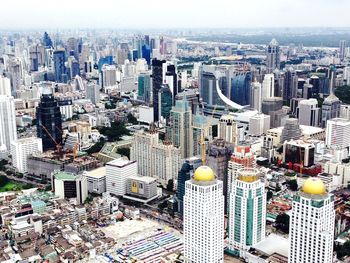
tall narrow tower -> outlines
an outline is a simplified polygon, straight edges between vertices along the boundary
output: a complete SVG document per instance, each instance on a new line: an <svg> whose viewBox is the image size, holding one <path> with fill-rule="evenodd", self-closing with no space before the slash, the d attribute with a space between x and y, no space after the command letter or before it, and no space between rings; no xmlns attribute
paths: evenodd
<svg viewBox="0 0 350 263"><path fill-rule="evenodd" d="M191 263L197 263L201 262L212 263L217 263L224 262L224 206L223 185L222 181L217 180L213 170L207 166L200 166L195 172L191 180L186 181L185 187L184 206L184 262Z"/></svg>
<svg viewBox="0 0 350 263"><path fill-rule="evenodd" d="M259 172L257 169L249 168L245 168L238 171L238 179L232 183L232 189L230 199L229 228L229 243L228 245L230 250L237 255L243 257L246 251L247 251L253 246L260 242L265 238L266 216L266 196L264 184L259 178Z"/></svg>
<svg viewBox="0 0 350 263"><path fill-rule="evenodd" d="M310 178L305 181L301 191L293 198L292 212L291 215L289 241L290 245L289 252L289 263L331 263L333 255L334 227L335 218L334 201L334 196L328 193L324 184L321 179L315 178Z"/></svg>
<svg viewBox="0 0 350 263"><path fill-rule="evenodd" d="M276 39L272 39L272 40L269 45L268 44L267 51L266 64L268 73L272 73L275 69L279 69L280 67L280 50L278 42L277 43Z"/></svg>

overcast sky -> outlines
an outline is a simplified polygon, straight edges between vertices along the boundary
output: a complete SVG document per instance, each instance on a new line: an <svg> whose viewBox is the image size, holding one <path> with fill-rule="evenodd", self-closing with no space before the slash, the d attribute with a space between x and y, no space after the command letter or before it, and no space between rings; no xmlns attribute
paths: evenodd
<svg viewBox="0 0 350 263"><path fill-rule="evenodd" d="M1 0L0 7L0 28L14 28L18 29L33 28L99 28L103 27L118 28L156 28L179 27L191 28L206 27L302 27L307 26L316 27L346 27L350 26L350 0Z"/></svg>

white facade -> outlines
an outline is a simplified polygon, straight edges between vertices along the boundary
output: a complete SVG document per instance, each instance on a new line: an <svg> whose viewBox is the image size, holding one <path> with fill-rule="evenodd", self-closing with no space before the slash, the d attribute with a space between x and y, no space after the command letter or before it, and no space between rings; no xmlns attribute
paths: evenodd
<svg viewBox="0 0 350 263"><path fill-rule="evenodd" d="M117 70L115 66L113 65L104 65L102 68L102 74L101 72L102 81L101 81L103 88L114 86L117 84Z"/></svg>
<svg viewBox="0 0 350 263"><path fill-rule="evenodd" d="M270 129L270 116L268 115L262 114L258 114L249 118L249 134L255 136L260 136L267 133L266 132Z"/></svg>
<svg viewBox="0 0 350 263"><path fill-rule="evenodd" d="M11 153L13 166L17 169L18 172L23 173L27 172L27 160L28 156L35 153L42 152L42 139L40 138L33 137L29 138L24 138L16 140L11 142Z"/></svg>
<svg viewBox="0 0 350 263"><path fill-rule="evenodd" d="M344 105L344 104L340 106L340 113L339 117L342 118L349 120L350 120L350 105ZM350 66L349 68L349 76L350 74ZM349 86L350 84L350 83L348 84Z"/></svg>
<svg viewBox="0 0 350 263"><path fill-rule="evenodd" d="M191 263L217 263L224 262L224 206L223 183L217 180L201 182L193 179L186 181L184 201L184 262Z"/></svg>
<svg viewBox="0 0 350 263"><path fill-rule="evenodd" d="M116 159L116 160L111 161L106 164L106 190L110 193L118 196L122 196L126 194L126 187L127 179L131 176L136 176L137 174L137 165L136 161L132 161L120 159Z"/></svg>
<svg viewBox="0 0 350 263"><path fill-rule="evenodd" d="M87 184L88 192L90 193L101 194L105 192L106 192L106 167L100 167L98 168L90 171L86 171L85 170L84 175L87 179Z"/></svg>
<svg viewBox="0 0 350 263"><path fill-rule="evenodd" d="M274 97L274 74L266 74L264 77L264 79L262 85L262 100L266 98L269 98Z"/></svg>
<svg viewBox="0 0 350 263"><path fill-rule="evenodd" d="M12 96L11 95L11 86L10 79L6 77L4 77L0 75L0 95Z"/></svg>
<svg viewBox="0 0 350 263"><path fill-rule="evenodd" d="M0 95L0 146L5 144L7 151L10 151L10 148L11 142L17 140L16 120L15 115L15 109L14 98L12 97L7 96L3 95Z"/></svg>
<svg viewBox="0 0 350 263"><path fill-rule="evenodd" d="M61 113L66 119L71 118L72 118L73 114L73 105L71 104L67 105L60 105L60 111Z"/></svg>
<svg viewBox="0 0 350 263"><path fill-rule="evenodd" d="M90 101L94 104L97 104L100 100L100 87L98 85L92 84L88 84L86 90L86 98L92 100Z"/></svg>
<svg viewBox="0 0 350 263"><path fill-rule="evenodd" d="M337 146L335 147L345 148L350 146L350 121L346 119L339 118L335 118L327 121L326 130L326 139L325 141L327 146L330 147Z"/></svg>
<svg viewBox="0 0 350 263"><path fill-rule="evenodd" d="M320 110L320 108L318 108L318 104L317 100L312 98L313 99L304 100L300 101L297 110L297 115L299 122L300 125L314 126L317 127L319 126Z"/></svg>
<svg viewBox="0 0 350 263"><path fill-rule="evenodd" d="M230 196L229 223L229 249L235 252L241 256L253 246L264 240L265 236L266 218L266 199L265 186L259 177L259 172L257 169L249 168L238 170L238 178L232 182L232 190Z"/></svg>
<svg viewBox="0 0 350 263"><path fill-rule="evenodd" d="M333 263L333 258L334 225L335 219L334 200L333 196L328 194L320 195L312 195L301 192L300 194L294 197L290 221L290 229L289 238L290 246L288 263Z"/></svg>
<svg viewBox="0 0 350 263"><path fill-rule="evenodd" d="M237 124L234 120L234 116L229 114L225 115L222 115L219 121L218 130L218 138L223 139L228 142L236 144L238 143L239 137L238 131Z"/></svg>
<svg viewBox="0 0 350 263"><path fill-rule="evenodd" d="M251 84L250 93L250 105L251 107L259 112L261 112L262 96L262 87L260 83L258 82L254 82Z"/></svg>

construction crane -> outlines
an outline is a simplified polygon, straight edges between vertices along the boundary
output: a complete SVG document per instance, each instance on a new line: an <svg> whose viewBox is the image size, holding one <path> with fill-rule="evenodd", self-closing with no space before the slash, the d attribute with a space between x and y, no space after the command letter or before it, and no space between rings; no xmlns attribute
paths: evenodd
<svg viewBox="0 0 350 263"><path fill-rule="evenodd" d="M59 154L61 154L61 151L62 147L60 143L57 143L57 142L52 136L44 125L40 124L40 125L48 135L55 144L56 145L56 149Z"/></svg>

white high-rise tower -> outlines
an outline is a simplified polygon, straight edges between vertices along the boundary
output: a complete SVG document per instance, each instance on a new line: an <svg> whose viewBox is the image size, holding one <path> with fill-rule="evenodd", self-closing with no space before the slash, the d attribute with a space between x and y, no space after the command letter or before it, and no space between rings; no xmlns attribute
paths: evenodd
<svg viewBox="0 0 350 263"><path fill-rule="evenodd" d="M264 79L262 85L262 99L274 97L274 74L266 74L264 77Z"/></svg>
<svg viewBox="0 0 350 263"><path fill-rule="evenodd" d="M12 97L7 96L3 95L0 95L0 146L5 145L9 152L10 148L11 142L17 140L17 133L16 126L15 111L14 98Z"/></svg>
<svg viewBox="0 0 350 263"><path fill-rule="evenodd" d="M245 168L238 171L238 179L234 180L232 184L232 188L230 196L229 231L229 242L228 246L231 251L237 255L244 257L246 251L263 240L265 238L266 216L266 195L264 183L259 179L259 170L252 168Z"/></svg>
<svg viewBox="0 0 350 263"><path fill-rule="evenodd" d="M212 169L207 166L202 166L197 168L192 179L185 182L184 211L184 262L191 263L217 263L224 262L224 205L223 182L217 179Z"/></svg>
<svg viewBox="0 0 350 263"><path fill-rule="evenodd" d="M290 220L289 249L289 263L333 263L333 249L335 216L334 203L334 196L327 193L326 188L321 179L317 178L308 178L305 182L300 192L293 199L292 211Z"/></svg>

